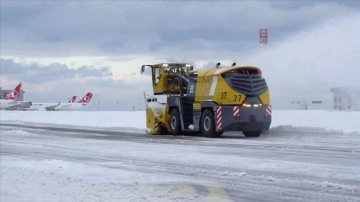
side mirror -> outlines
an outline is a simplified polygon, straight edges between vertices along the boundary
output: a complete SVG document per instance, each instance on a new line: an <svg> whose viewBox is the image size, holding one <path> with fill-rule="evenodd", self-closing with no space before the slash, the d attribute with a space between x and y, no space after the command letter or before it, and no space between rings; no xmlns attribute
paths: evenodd
<svg viewBox="0 0 360 202"><path fill-rule="evenodd" d="M145 65L142 65L141 70L141 75L145 70Z"/></svg>

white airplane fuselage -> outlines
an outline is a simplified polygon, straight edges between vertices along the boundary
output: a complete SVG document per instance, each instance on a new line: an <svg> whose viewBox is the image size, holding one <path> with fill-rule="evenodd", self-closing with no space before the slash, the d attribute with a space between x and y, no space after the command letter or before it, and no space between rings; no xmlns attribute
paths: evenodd
<svg viewBox="0 0 360 202"><path fill-rule="evenodd" d="M59 103L61 104L57 106L56 105L55 110L62 111L77 110L84 109L87 105L87 103Z"/></svg>
<svg viewBox="0 0 360 202"><path fill-rule="evenodd" d="M0 99L0 108L1 110L11 108L9 107L13 107L17 105L18 105L18 101L14 100L10 100Z"/></svg>
<svg viewBox="0 0 360 202"><path fill-rule="evenodd" d="M46 110L50 111L55 110L53 109L61 103L32 103L29 109L30 110Z"/></svg>

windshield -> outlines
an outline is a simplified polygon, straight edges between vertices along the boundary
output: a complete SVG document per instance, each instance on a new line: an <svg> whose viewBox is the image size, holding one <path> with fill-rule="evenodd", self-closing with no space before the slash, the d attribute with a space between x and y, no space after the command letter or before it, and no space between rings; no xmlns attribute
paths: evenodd
<svg viewBox="0 0 360 202"><path fill-rule="evenodd" d="M169 67L164 67L164 71L167 72L185 72L185 67L183 66L184 67L180 66L167 66Z"/></svg>

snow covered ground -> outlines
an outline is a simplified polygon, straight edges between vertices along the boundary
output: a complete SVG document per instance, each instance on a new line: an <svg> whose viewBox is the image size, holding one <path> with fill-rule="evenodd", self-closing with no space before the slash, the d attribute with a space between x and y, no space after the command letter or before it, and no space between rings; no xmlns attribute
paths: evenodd
<svg viewBox="0 0 360 202"><path fill-rule="evenodd" d="M1 172L0 181L0 201L141 201L360 201L360 112L296 111L273 111L273 122L271 130L258 138L245 138L237 133L225 133L223 138L209 138L193 136L153 136L144 134L145 128L145 112L48 112L44 111L34 112L0 111L1 126L0 131ZM3 124L18 124L9 127ZM58 126L54 128L47 128L43 126Z"/></svg>
<svg viewBox="0 0 360 202"><path fill-rule="evenodd" d="M146 127L146 115L144 111L62 111L0 111L0 119L1 123L11 123L46 124L51 124L73 126L82 126L90 128L110 128L135 132L145 131ZM271 127L274 129L280 129L284 130L288 129L305 130L336 131L340 131L348 133L355 132L360 132L360 112L348 112L328 111L316 110L312 111L298 110L274 110Z"/></svg>

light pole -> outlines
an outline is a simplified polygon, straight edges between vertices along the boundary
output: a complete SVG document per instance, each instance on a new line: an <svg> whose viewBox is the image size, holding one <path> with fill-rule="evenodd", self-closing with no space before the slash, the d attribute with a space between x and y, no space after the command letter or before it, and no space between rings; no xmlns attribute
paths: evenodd
<svg viewBox="0 0 360 202"><path fill-rule="evenodd" d="M117 111L119 111L119 101L115 102L117 103Z"/></svg>
<svg viewBox="0 0 360 202"><path fill-rule="evenodd" d="M139 112L140 110L140 96L139 98Z"/></svg>

